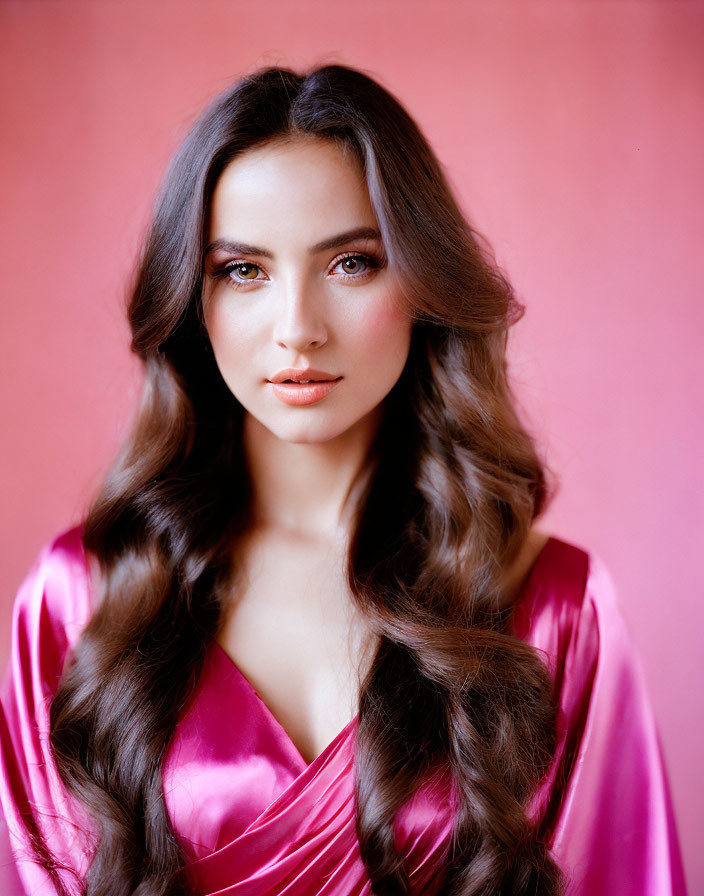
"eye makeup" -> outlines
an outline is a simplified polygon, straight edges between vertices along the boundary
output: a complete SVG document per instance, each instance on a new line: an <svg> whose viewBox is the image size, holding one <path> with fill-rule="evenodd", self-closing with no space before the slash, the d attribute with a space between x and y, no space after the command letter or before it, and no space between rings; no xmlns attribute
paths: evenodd
<svg viewBox="0 0 704 896"><path fill-rule="evenodd" d="M328 269L329 274L346 282L365 281L378 270L384 267L385 263L384 258L370 253L350 251L334 258ZM213 265L209 273L210 278L217 282L225 281L236 289L251 283L262 282L269 279L261 265L242 259L230 259L218 265ZM341 271L335 275L331 273L346 261L351 258L357 265L362 264L364 268L360 271ZM262 272L263 278L257 275ZM252 272L255 276L247 276Z"/></svg>

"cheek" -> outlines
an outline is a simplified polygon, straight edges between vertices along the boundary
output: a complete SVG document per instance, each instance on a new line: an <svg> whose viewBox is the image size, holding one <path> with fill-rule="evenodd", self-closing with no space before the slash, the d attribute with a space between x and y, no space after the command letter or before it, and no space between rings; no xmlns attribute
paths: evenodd
<svg viewBox="0 0 704 896"><path fill-rule="evenodd" d="M251 345L251 334L248 340L248 328L242 314L236 315L227 303L216 300L204 308L204 317L206 328L216 359L226 361L230 358L240 357L247 347L248 341Z"/></svg>
<svg viewBox="0 0 704 896"><path fill-rule="evenodd" d="M214 347L222 339L221 335L225 329L226 319L222 312L222 307L220 303L211 298L207 301L203 301L203 316L207 333L210 340Z"/></svg>
<svg viewBox="0 0 704 896"><path fill-rule="evenodd" d="M236 320L234 315L225 311L222 305L216 305L203 311L206 329L218 369L222 377L232 392L239 395L243 381L243 375L251 365L251 356L252 340L247 338L247 332L240 319Z"/></svg>
<svg viewBox="0 0 704 896"><path fill-rule="evenodd" d="M367 352L379 352L391 362L396 362L399 355L403 355L404 362L409 347L412 324L408 316L390 302L368 308L359 321L356 332L358 344Z"/></svg>

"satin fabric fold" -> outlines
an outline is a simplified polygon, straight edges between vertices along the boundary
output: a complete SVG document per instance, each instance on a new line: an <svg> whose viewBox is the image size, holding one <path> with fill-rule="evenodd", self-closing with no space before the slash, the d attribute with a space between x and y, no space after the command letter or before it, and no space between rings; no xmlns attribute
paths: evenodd
<svg viewBox="0 0 704 896"><path fill-rule="evenodd" d="M256 692L219 647L210 653L194 707L182 720L166 762L164 778L167 808L178 829L194 829L192 793L206 794L210 809L207 820L198 812L198 842L181 840L185 851L197 857L188 867L189 877L197 892L254 896L265 893L288 894L367 893L369 889L354 828L353 776L355 717L308 766ZM449 841L453 805L448 777L438 770L397 816L395 828L397 846L407 855L413 893L426 893L443 865L441 856ZM204 763L201 743L207 743L221 755L218 740L232 741L233 731L219 722L223 717L242 720L238 739L247 746L237 759L224 743L223 753L230 752L229 774L219 775L212 790L207 790L213 754ZM241 786L249 765L277 769L265 788ZM271 780L278 782L278 795L271 797ZM259 748L267 761L252 760ZM216 848L203 848L206 839ZM233 868L237 869L237 881L233 881Z"/></svg>
<svg viewBox="0 0 704 896"><path fill-rule="evenodd" d="M553 676L560 708L559 744L555 760L529 809L552 853L569 878L568 896L604 896L616 893L643 896L683 896L685 888L670 795L657 733L641 667L622 617L610 575L599 558L553 536L538 557L525 584L515 615L516 633L539 650ZM354 718L309 766L251 684L217 644L209 650L194 700L180 719L164 763L163 778L166 808L187 860L186 874L202 896L274 896L342 896L371 893L355 832L353 794L354 738L358 721ZM11 656L0 694L0 796L9 842L4 869L0 852L0 892L49 896L59 888L32 858L32 837L47 845L63 866L55 872L70 894L80 892L79 878L87 870L97 838L95 824L60 784L48 750L48 706L67 656L91 613L90 576L76 529L46 547L20 589L14 605ZM396 844L406 857L413 894L434 894L442 883L456 801L448 773L440 768L398 813L395 825Z"/></svg>

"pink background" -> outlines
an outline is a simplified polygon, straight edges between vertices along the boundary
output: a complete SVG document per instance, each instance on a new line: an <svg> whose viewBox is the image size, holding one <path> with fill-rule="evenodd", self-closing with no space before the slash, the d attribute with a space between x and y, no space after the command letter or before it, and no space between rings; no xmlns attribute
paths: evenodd
<svg viewBox="0 0 704 896"><path fill-rule="evenodd" d="M525 417L563 485L542 527L599 553L614 574L634 639L640 649L660 725L692 894L704 892L704 813L700 787L704 732L701 660L704 503L701 442L704 437L704 299L704 177L704 4L692 2L434 2L374 0L300 2L14 2L0 3L2 269L2 394L0 660L5 663L11 602L17 586L43 541L78 519L123 434L140 378L129 356L123 310L125 286L165 163L203 103L241 73L261 64L347 63L372 72L406 104L434 145L470 217L490 238L528 311L510 337L512 366Z"/></svg>

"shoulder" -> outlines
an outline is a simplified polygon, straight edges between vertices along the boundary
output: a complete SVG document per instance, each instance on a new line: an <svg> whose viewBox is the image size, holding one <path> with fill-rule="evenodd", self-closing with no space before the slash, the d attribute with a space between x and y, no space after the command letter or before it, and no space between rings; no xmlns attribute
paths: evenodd
<svg viewBox="0 0 704 896"><path fill-rule="evenodd" d="M661 751L657 726L640 656L622 611L617 587L606 563L599 554L553 536L535 567L521 607L526 639L543 654L553 675L557 720L557 741L553 763L535 796L531 811L555 856L571 880L570 894L630 892L646 895L684 893L681 864L667 776Z"/></svg>
<svg viewBox="0 0 704 896"><path fill-rule="evenodd" d="M37 893L54 892L54 887L43 869L37 862L33 844L43 841L58 859L52 883L63 882L62 892L75 892L74 868L84 874L89 860L88 849L94 834L92 823L84 808L65 791L54 764L50 746L50 705L61 678L68 651L73 647L90 615L90 575L81 540L82 529L77 527L59 535L43 547L19 588L14 602L9 660L0 687L0 806L11 840L13 856L27 892Z"/></svg>
<svg viewBox="0 0 704 896"><path fill-rule="evenodd" d="M91 573L81 540L82 526L77 526L60 534L41 548L36 559L19 588L14 601L12 615L12 652L39 660L48 667L60 668L65 652L74 645L91 614Z"/></svg>
<svg viewBox="0 0 704 896"><path fill-rule="evenodd" d="M628 643L629 637L613 578L607 566L599 554L551 534L534 563L515 609L515 628L518 635L544 654L553 673L558 673L567 661L578 662L583 667L594 667L602 651L615 643Z"/></svg>

